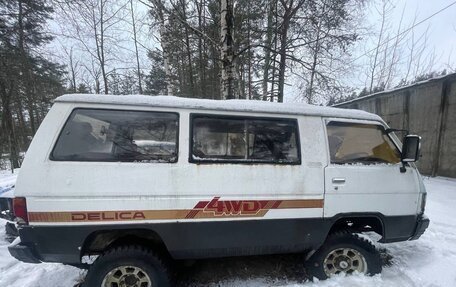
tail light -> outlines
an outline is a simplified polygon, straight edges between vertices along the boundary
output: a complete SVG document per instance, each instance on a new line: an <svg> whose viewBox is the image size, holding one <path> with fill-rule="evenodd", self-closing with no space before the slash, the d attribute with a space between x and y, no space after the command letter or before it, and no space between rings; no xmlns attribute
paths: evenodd
<svg viewBox="0 0 456 287"><path fill-rule="evenodd" d="M22 197L16 197L14 198L13 199L13 212L16 219L17 219L19 224L28 224L28 216L27 209L26 198Z"/></svg>

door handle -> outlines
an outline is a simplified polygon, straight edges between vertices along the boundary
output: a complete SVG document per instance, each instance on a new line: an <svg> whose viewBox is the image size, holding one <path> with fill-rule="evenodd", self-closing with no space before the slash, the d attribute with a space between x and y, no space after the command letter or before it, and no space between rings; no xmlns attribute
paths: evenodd
<svg viewBox="0 0 456 287"><path fill-rule="evenodd" d="M332 181L332 183L337 184L341 184L345 183L346 179L345 181L345 178L333 178Z"/></svg>

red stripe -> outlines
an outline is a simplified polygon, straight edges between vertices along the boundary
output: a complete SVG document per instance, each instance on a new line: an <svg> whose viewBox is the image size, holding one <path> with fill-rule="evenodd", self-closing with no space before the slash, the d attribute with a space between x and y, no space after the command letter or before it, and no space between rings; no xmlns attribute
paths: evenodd
<svg viewBox="0 0 456 287"><path fill-rule="evenodd" d="M187 215L186 218L193 218L197 215L198 211L199 210L194 210L190 211Z"/></svg>
<svg viewBox="0 0 456 287"><path fill-rule="evenodd" d="M194 209L202 209L207 206L207 204L210 202L208 201L202 201L198 202L195 206Z"/></svg>
<svg viewBox="0 0 456 287"><path fill-rule="evenodd" d="M281 200L277 200L277 202L276 200L272 207L272 209L275 209L279 207L279 205L283 202Z"/></svg>

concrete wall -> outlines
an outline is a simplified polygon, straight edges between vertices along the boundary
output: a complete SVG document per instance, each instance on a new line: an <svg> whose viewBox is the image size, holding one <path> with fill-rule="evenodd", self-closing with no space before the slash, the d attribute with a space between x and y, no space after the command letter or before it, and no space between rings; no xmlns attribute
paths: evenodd
<svg viewBox="0 0 456 287"><path fill-rule="evenodd" d="M395 90L378 93L361 98L335 105L337 107L359 109L378 114L393 128L409 130L411 134L416 134L422 136L422 146L421 151L422 157L417 164L421 172L426 175L456 177L456 73L442 77L429 80Z"/></svg>

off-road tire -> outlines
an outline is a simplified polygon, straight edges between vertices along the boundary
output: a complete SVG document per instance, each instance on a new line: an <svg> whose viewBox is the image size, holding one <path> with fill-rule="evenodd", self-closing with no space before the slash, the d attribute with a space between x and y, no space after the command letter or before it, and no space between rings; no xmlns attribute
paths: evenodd
<svg viewBox="0 0 456 287"><path fill-rule="evenodd" d="M341 232L336 232L328 236L327 240L325 242L306 262L306 270L309 277L312 278L316 277L321 280L327 279L328 277L324 270L324 260L332 251L341 248L349 248L358 251L364 258L367 265L367 270L366 275L374 275L382 272L381 256L378 251L372 243L367 240L347 231L343 231Z"/></svg>
<svg viewBox="0 0 456 287"><path fill-rule="evenodd" d="M126 246L122 246L111 249L99 256L95 262L90 267L82 287L105 287L102 283L106 275L112 270L120 266L134 266L142 269L149 277L153 286L166 287L170 287L171 285L170 273L166 263L156 253L149 249L142 246L134 245L130 245Z"/></svg>

